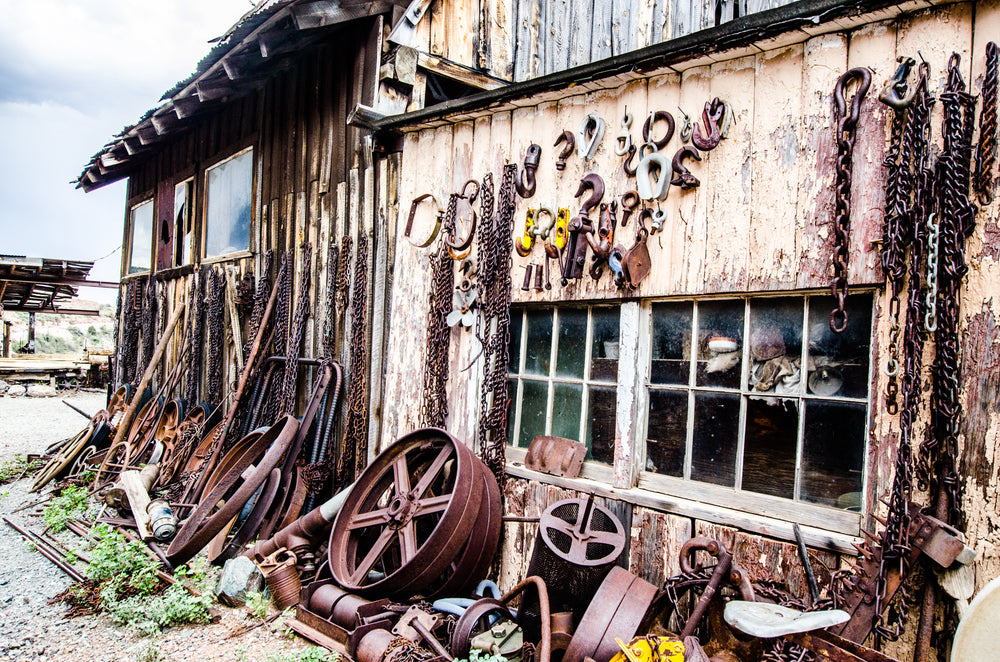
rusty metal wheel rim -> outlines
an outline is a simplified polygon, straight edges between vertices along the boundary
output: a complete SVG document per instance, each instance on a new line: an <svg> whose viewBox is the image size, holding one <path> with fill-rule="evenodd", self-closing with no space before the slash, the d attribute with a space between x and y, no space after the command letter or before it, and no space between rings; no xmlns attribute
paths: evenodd
<svg viewBox="0 0 1000 662"><path fill-rule="evenodd" d="M120 414L123 413L132 397L134 389L131 384L123 384L113 393L106 408L109 414L109 419L116 428Z"/></svg>
<svg viewBox="0 0 1000 662"><path fill-rule="evenodd" d="M200 404L187 411L181 423L177 427L173 450L160 465L161 467L156 486L160 487L170 484L179 473L181 468L186 464L193 449L201 439L200 435L182 445L178 443L185 439L186 430L192 427L200 429L203 425L208 416L206 405Z"/></svg>
<svg viewBox="0 0 1000 662"><path fill-rule="evenodd" d="M514 615L507 605L493 598L483 598L471 604L456 622L450 643L452 655L457 658L467 658L470 652L472 638L488 629L491 624L483 619L492 614L498 614L502 619L514 620Z"/></svg>
<svg viewBox="0 0 1000 662"><path fill-rule="evenodd" d="M333 576L344 589L364 595L392 596L418 593L441 575L455 559L471 534L484 492L478 460L468 449L443 430L428 428L405 435L382 453L362 472L334 523L329 540L328 557Z"/></svg>
<svg viewBox="0 0 1000 662"><path fill-rule="evenodd" d="M554 554L571 563L582 566L594 567L612 563L621 555L626 539L624 530L620 522L610 510L596 503L589 503L587 498L558 501L543 512L539 524L539 532L546 545ZM594 516L600 512L607 521L614 525L615 531L611 532L594 530ZM575 516L569 514L575 521L570 523L555 513L560 510L569 510L573 505L577 506Z"/></svg>

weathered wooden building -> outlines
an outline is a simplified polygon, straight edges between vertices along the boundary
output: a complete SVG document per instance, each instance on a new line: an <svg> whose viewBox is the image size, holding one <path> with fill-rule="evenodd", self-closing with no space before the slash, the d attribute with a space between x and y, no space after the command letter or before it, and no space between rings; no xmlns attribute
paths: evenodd
<svg viewBox="0 0 1000 662"><path fill-rule="evenodd" d="M151 276L179 301L200 266L262 273L264 252L312 248L311 315L302 355L316 357L332 346L346 362L352 324L343 287L329 280L331 248L367 245L367 290L368 451L371 455L421 424L435 249L415 240L452 196L491 172L498 189L506 163L522 164L530 144L541 146L534 196L516 198L513 237L522 240L529 209L578 214L580 182L588 172L601 175L605 202L619 202L613 245L647 247L651 271L634 289L618 287L610 270L561 283L558 261L547 257L540 234L533 248L512 253L506 513L531 517L568 493L597 494L632 528L629 567L655 584L676 573L678 546L694 534L723 539L754 578L773 578L803 596L807 587L793 542L797 523L825 577L854 559L864 531L878 534L896 470L901 418L887 407L885 362L895 355L891 293L880 261L893 111L875 98L904 56L927 62L929 93L941 98L951 58L973 95L983 86L985 44L1000 35L1000 2L888 2L806 0L777 8L761 2L426 1L405 8L387 3L274 2L258 8L226 37L193 77L165 95L165 102L103 149L80 177L85 188L129 176L123 279ZM960 415L956 457L967 542L980 553L975 565L977 588L1000 575L997 526L1000 356L999 204L980 204L964 249L968 267L959 291ZM707 132L702 110L716 98L731 108L726 139L683 163L701 184L669 187L665 200L641 202L625 225L622 195L637 187L616 148L621 130L640 146L645 118L653 117L651 136L662 136L667 123L652 114L669 111L677 124L662 154L677 154L685 115ZM840 75L859 66L872 71L872 89L861 104L853 155L846 333L830 330L832 259L835 245L837 144L831 102ZM448 329L447 429L476 448L482 409L483 353L474 328ZM524 467L526 447L540 433L582 440L589 450L579 478L560 478ZM501 584L508 587L524 574L536 525L514 522L505 527ZM913 446L931 434L928 400L914 404ZM592 113L607 125L589 160L580 157ZM561 170L554 141L566 130L584 134ZM933 106L930 139L941 152L941 102Z"/></svg>

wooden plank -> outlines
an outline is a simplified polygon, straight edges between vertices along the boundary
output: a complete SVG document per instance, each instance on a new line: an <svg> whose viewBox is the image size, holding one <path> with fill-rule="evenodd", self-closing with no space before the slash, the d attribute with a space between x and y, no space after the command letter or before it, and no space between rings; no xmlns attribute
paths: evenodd
<svg viewBox="0 0 1000 662"><path fill-rule="evenodd" d="M486 90L496 89L504 86L503 82L495 80L490 77L440 57L420 53L418 57L418 66L439 76L453 80L475 89Z"/></svg>
<svg viewBox="0 0 1000 662"><path fill-rule="evenodd" d="M608 2L595 0L591 14L592 22L592 28L590 38L590 61L595 62L610 57L614 54L612 46L613 36L613 18L616 14L613 2Z"/></svg>
<svg viewBox="0 0 1000 662"><path fill-rule="evenodd" d="M547 0L545 4L545 28L546 34L541 73L548 74L568 68L570 60L570 51L573 38L570 27L572 6L570 0Z"/></svg>
<svg viewBox="0 0 1000 662"><path fill-rule="evenodd" d="M656 586L662 586L666 578L680 573L680 568L678 555L681 545L692 537L692 522L689 518L679 517L640 507L633 508L629 552L629 571Z"/></svg>
<svg viewBox="0 0 1000 662"><path fill-rule="evenodd" d="M677 195L678 205L675 218L672 205L668 207L670 222L675 223L678 219L683 227L684 237L682 245L684 249L679 274L684 291L693 292L704 291L704 280L706 240L707 235L710 229L709 218L710 213L707 186L701 186L683 195ZM706 102L711 100L711 71L708 65L685 70L681 77L679 105L683 108L702 108ZM663 236L662 241L668 242L669 236Z"/></svg>
<svg viewBox="0 0 1000 662"><path fill-rule="evenodd" d="M802 46L796 45L756 56L756 79L751 136L753 153L752 182L753 192L750 207L750 226L748 248L748 289L764 291L793 287L795 275L795 226L799 169L799 144L798 130L801 105Z"/></svg>
<svg viewBox="0 0 1000 662"><path fill-rule="evenodd" d="M593 26L593 17L596 0L570 0L570 31L571 37L569 63L571 67L582 65L591 62L591 45Z"/></svg>
<svg viewBox="0 0 1000 662"><path fill-rule="evenodd" d="M482 0L483 10L483 16L481 26L487 43L485 68L493 76L509 81L514 79L514 60L516 49L516 30L515 26L517 6L516 0Z"/></svg>
<svg viewBox="0 0 1000 662"><path fill-rule="evenodd" d="M514 81L521 81L537 77L541 71L540 62L542 49L540 43L539 26L542 18L541 13L540 0L516 0L517 5L516 43L514 54Z"/></svg>

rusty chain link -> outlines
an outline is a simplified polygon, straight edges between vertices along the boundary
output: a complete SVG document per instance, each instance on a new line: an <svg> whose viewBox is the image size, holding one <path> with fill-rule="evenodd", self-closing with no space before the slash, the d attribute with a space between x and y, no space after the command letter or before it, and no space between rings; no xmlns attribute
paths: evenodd
<svg viewBox="0 0 1000 662"><path fill-rule="evenodd" d="M334 357L336 339L337 317L336 313L339 258L339 249L333 241L328 245L326 292L322 341L322 350L323 356L330 358Z"/></svg>
<svg viewBox="0 0 1000 662"><path fill-rule="evenodd" d="M367 296L368 270L368 237L363 232L358 238L351 307L350 363L348 385L348 406L346 414L346 428L343 441L341 458L337 470L337 488L348 485L357 476L367 463L368 436L367 385Z"/></svg>
<svg viewBox="0 0 1000 662"><path fill-rule="evenodd" d="M985 53L986 65L981 93L983 100L983 107L980 115L979 130L979 141L976 149L974 187L981 205L988 205L993 201L994 176L992 171L997 158L997 141L998 121L997 110L998 82L1000 82L1000 50L995 42L987 42Z"/></svg>
<svg viewBox="0 0 1000 662"><path fill-rule="evenodd" d="M222 403L223 393L223 361L225 345L225 325L224 321L225 301L225 278L223 274L209 267L204 272L209 291L207 317L208 337L207 396L212 403Z"/></svg>
<svg viewBox="0 0 1000 662"><path fill-rule="evenodd" d="M845 306L848 293L848 279L851 189L853 153L861 105L871 83L871 72L866 68L854 68L842 75L835 86L834 95L834 117L838 154L836 164L836 192L833 263L834 277L830 289L838 304L830 316L830 329L836 333L841 333L846 329L848 318ZM857 89L848 110L844 94L849 83L857 78Z"/></svg>
<svg viewBox="0 0 1000 662"><path fill-rule="evenodd" d="M157 313L156 308L157 299L155 279L150 275L144 279L143 293L141 297L142 304L141 335L142 352L140 360L137 364L136 379L138 380L152 357L155 344L155 329Z"/></svg>
<svg viewBox="0 0 1000 662"><path fill-rule="evenodd" d="M196 270L191 276L189 289L190 313L188 319L188 367L185 373L185 378L183 390L184 396L191 405L198 402L199 379L201 370L202 346L202 314L203 308L199 274Z"/></svg>
<svg viewBox="0 0 1000 662"><path fill-rule="evenodd" d="M293 277L290 251L284 251L281 255L278 278L278 291L272 325L272 354L279 355L286 350ZM279 412L279 399L275 397L268 397L265 403L260 420L265 423L269 423L277 419Z"/></svg>
<svg viewBox="0 0 1000 662"><path fill-rule="evenodd" d="M301 346L305 333L305 327L311 312L310 294L312 265L312 247L311 243L305 243L301 248L301 256L302 262L298 285L298 294L295 311L291 324L291 329L284 352L285 360L284 370L278 395L278 409L280 413L294 414L296 402L298 365Z"/></svg>
<svg viewBox="0 0 1000 662"><path fill-rule="evenodd" d="M247 335L242 349L244 364L249 360L254 339L259 331L270 292L271 287L270 280L270 273L273 260L273 250L267 250L262 258L261 275L256 284L250 317L247 329Z"/></svg>
<svg viewBox="0 0 1000 662"><path fill-rule="evenodd" d="M432 277L425 352L421 414L421 426L444 428L447 420L448 408L446 387L449 374L449 357L451 330L446 321L447 315L451 311L454 285L454 268L453 261L448 252L447 238L454 235L459 194L451 194L438 242L437 251L430 258L430 270Z"/></svg>

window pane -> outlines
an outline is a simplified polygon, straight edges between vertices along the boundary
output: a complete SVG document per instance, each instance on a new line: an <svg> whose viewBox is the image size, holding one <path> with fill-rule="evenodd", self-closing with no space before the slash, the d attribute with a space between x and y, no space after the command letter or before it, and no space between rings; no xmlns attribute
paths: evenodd
<svg viewBox="0 0 1000 662"><path fill-rule="evenodd" d="M580 416L582 405L582 386L574 384L555 384L551 433L552 435L580 441Z"/></svg>
<svg viewBox="0 0 1000 662"><path fill-rule="evenodd" d="M749 387L757 391L781 394L801 393L801 358L803 298L763 299L751 302L750 336L750 362Z"/></svg>
<svg viewBox="0 0 1000 662"><path fill-rule="evenodd" d="M739 388L740 383L744 305L742 300L699 302L699 344L697 384L703 386L714 386L728 388Z"/></svg>
<svg viewBox="0 0 1000 662"><path fill-rule="evenodd" d="M829 315L834 306L835 299L831 297L810 297L809 358L808 392L819 396L854 397L863 398L868 396L870 343L872 320L872 298L870 294L860 294L847 297L848 322L846 331L840 334L833 333L829 326Z"/></svg>
<svg viewBox="0 0 1000 662"><path fill-rule="evenodd" d="M535 436L545 434L545 419L547 400L547 383L528 380L522 380L521 414L518 439L518 446L527 447Z"/></svg>
<svg viewBox="0 0 1000 662"><path fill-rule="evenodd" d="M589 397L589 417L587 423L587 436L588 454L587 458L609 465L613 464L614 458L616 418L616 401L617 389L613 387L590 387L588 391Z"/></svg>
<svg viewBox="0 0 1000 662"><path fill-rule="evenodd" d="M866 413L865 404L812 401L805 403L805 430L803 444L802 475L800 497L804 501L837 507L860 512Z"/></svg>
<svg viewBox="0 0 1000 662"><path fill-rule="evenodd" d="M691 475L691 479L727 486L734 486L740 403L740 396L733 394L695 394L695 412Z"/></svg>
<svg viewBox="0 0 1000 662"><path fill-rule="evenodd" d="M524 374L548 376L550 369L552 336L553 314L551 308L546 310L528 310L527 315L527 337L526 356Z"/></svg>
<svg viewBox="0 0 1000 662"><path fill-rule="evenodd" d="M591 348L592 356L591 361L590 378L596 380L617 382L620 330L620 313L619 308L599 307L592 310L593 339Z"/></svg>
<svg viewBox="0 0 1000 662"><path fill-rule="evenodd" d="M518 374L520 363L521 333L522 329L522 310L518 309L512 309L510 313L509 348L508 349L508 374ZM513 390L511 394L513 397Z"/></svg>
<svg viewBox="0 0 1000 662"><path fill-rule="evenodd" d="M174 266L190 264L192 256L192 246L193 236L190 205L191 180L179 183L175 187L174 206L175 220L174 241L175 241L173 261Z"/></svg>
<svg viewBox="0 0 1000 662"><path fill-rule="evenodd" d="M516 419L517 388L518 382L516 379L508 379L508 395L507 410L506 414L507 418L507 442L512 445L515 443L514 427Z"/></svg>
<svg viewBox="0 0 1000 662"><path fill-rule="evenodd" d="M661 384L688 384L690 371L690 346L693 304L689 302L656 304L652 307L653 321L651 382Z"/></svg>
<svg viewBox="0 0 1000 662"><path fill-rule="evenodd" d="M672 476L682 477L686 442L688 410L688 391L676 391L656 390L649 393L649 413L645 470Z"/></svg>
<svg viewBox="0 0 1000 662"><path fill-rule="evenodd" d="M586 309L571 308L561 308L559 312L559 339L556 360L556 374L561 377L583 379L586 347L587 313Z"/></svg>
<svg viewBox="0 0 1000 662"><path fill-rule="evenodd" d="M760 398L749 398L747 408L747 426L745 439L742 483L742 489L785 498L794 498L796 443L798 432L798 408L796 399Z"/></svg>
<svg viewBox="0 0 1000 662"><path fill-rule="evenodd" d="M150 200L134 207L132 211L132 233L131 240L130 261L128 273L136 273L150 270L151 264L153 209L153 202Z"/></svg>
<svg viewBox="0 0 1000 662"><path fill-rule="evenodd" d="M253 160L251 150L207 170L207 204L205 257L213 257L249 249Z"/></svg>

